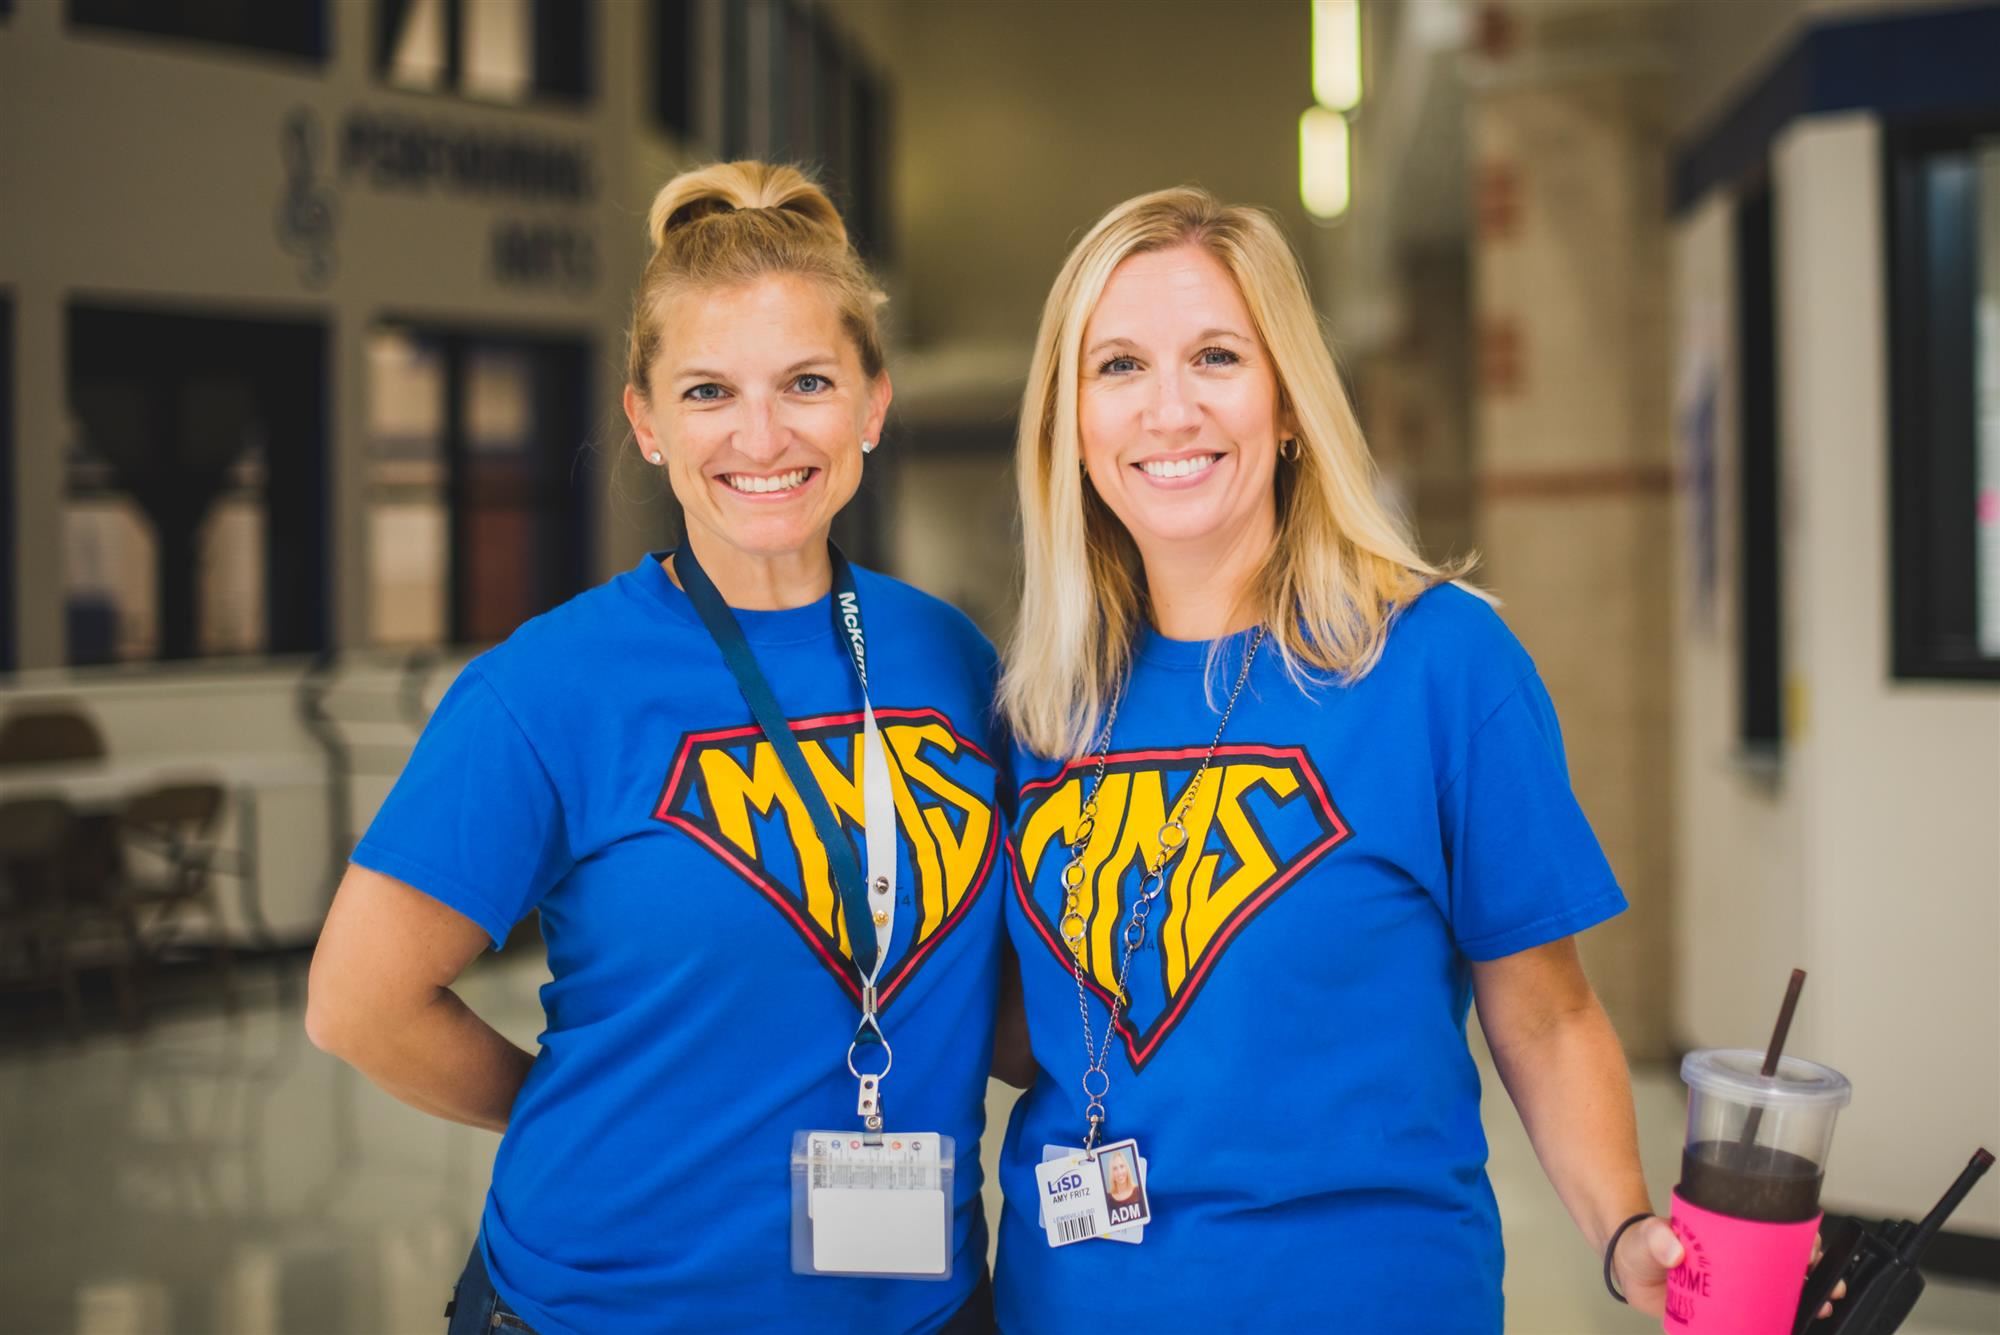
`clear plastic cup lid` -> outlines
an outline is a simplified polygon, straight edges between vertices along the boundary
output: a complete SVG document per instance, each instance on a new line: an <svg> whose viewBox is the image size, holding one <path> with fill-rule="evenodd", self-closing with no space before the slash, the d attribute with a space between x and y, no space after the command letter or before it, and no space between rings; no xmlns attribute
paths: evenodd
<svg viewBox="0 0 2000 1335"><path fill-rule="evenodd" d="M1768 1106L1843 1108L1851 1101L1852 1087L1847 1078L1833 1069L1798 1057L1781 1056L1776 1074L1768 1078L1761 1074L1765 1053L1755 1050L1736 1049L1691 1051L1683 1060L1681 1074L1685 1084L1706 1094L1748 1104Z"/></svg>

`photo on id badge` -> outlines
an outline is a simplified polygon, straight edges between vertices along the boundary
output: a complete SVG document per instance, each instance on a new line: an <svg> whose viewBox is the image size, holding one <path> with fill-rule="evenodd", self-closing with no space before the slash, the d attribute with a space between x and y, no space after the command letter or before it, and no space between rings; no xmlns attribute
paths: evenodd
<svg viewBox="0 0 2000 1335"><path fill-rule="evenodd" d="M1134 1141L1128 1140L1109 1145L1098 1151L1097 1159L1103 1177L1110 1228L1119 1229L1147 1223L1150 1213Z"/></svg>

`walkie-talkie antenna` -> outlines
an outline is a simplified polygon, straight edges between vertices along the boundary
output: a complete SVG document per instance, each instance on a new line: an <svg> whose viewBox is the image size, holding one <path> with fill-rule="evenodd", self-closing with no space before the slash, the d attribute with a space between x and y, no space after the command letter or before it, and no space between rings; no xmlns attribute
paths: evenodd
<svg viewBox="0 0 2000 1335"><path fill-rule="evenodd" d="M1899 1260L1908 1265L1914 1265L1950 1216L1977 1182L1995 1161L1995 1156L1982 1146L1975 1153L1966 1167L1934 1207L1914 1229L1899 1250Z"/></svg>

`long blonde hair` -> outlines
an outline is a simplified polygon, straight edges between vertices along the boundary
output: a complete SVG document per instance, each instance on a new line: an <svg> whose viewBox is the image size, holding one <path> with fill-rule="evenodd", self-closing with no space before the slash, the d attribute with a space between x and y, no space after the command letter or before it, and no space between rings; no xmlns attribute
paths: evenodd
<svg viewBox="0 0 2000 1335"><path fill-rule="evenodd" d="M1080 351L1085 328L1114 269L1131 255L1196 244L1220 262L1238 285L1275 370L1280 407L1297 424L1298 456L1281 460L1276 480L1277 532L1252 594L1272 645L1296 679L1319 673L1350 681L1363 677L1379 659L1395 612L1433 584L1454 577L1469 561L1445 570L1423 560L1402 521L1377 498L1375 468L1315 316L1299 262L1273 220L1259 209L1225 205L1203 189L1183 187L1142 195L1111 209L1070 253L1045 303L1020 416L1016 468L1025 545L1024 592L1000 690L1001 706L1021 742L1040 755L1083 754L1124 678L1146 602L1143 566L1131 537L1082 475L1078 417Z"/></svg>
<svg viewBox="0 0 2000 1335"><path fill-rule="evenodd" d="M797 274L824 283L835 301L844 327L855 343L864 373L872 378L884 369L884 355L877 313L885 299L851 244L838 209L820 187L795 167L748 160L713 164L678 174L659 190L648 213L647 232L654 248L636 293L628 346L628 383L642 395L649 393L648 372L659 348L664 303L674 292L690 286L735 284L775 273Z"/></svg>

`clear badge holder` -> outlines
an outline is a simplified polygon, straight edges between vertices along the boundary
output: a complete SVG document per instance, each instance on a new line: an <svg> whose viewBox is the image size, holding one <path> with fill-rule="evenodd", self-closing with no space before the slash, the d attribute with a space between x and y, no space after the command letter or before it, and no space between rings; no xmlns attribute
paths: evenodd
<svg viewBox="0 0 2000 1335"><path fill-rule="evenodd" d="M792 1271L805 1275L852 1276L940 1281L952 1276L952 1207L955 1170L954 1138L932 1132L796 1131L791 1156L792 1207Z"/></svg>

